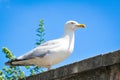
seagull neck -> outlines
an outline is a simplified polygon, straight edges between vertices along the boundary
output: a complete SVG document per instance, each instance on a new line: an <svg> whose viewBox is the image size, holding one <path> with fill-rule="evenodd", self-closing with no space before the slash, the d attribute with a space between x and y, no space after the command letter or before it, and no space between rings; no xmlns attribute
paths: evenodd
<svg viewBox="0 0 120 80"><path fill-rule="evenodd" d="M72 53L74 46L74 31L65 31L64 34L63 38L66 39L66 43L70 44L69 45L68 48L68 52L71 53Z"/></svg>
<svg viewBox="0 0 120 80"><path fill-rule="evenodd" d="M70 38L68 39L74 38L74 31L70 30L66 31L65 30L63 37L66 38Z"/></svg>

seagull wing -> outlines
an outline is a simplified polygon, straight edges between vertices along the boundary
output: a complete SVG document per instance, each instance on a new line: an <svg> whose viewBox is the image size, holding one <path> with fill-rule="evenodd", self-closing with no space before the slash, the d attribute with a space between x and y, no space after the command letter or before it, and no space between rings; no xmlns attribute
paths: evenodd
<svg viewBox="0 0 120 80"><path fill-rule="evenodd" d="M60 42L58 38L57 40L52 40L44 43L37 47L25 54L21 56L14 60L6 62L5 64L8 65L21 66L30 65L34 65L33 62L33 61L37 62L35 60L38 58L44 58L44 56L48 54L52 54L53 51L51 50L55 49L60 46Z"/></svg>
<svg viewBox="0 0 120 80"><path fill-rule="evenodd" d="M47 54L51 53L51 50L59 46L59 40L53 40L46 42L41 45L37 47L25 54L17 58L21 60L22 59L29 59L37 57L41 58L45 56Z"/></svg>

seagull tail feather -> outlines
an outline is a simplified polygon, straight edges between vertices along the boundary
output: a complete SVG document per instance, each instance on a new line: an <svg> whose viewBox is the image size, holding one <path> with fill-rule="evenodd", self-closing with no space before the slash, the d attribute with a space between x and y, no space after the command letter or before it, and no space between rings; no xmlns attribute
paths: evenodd
<svg viewBox="0 0 120 80"><path fill-rule="evenodd" d="M24 64L22 64L18 62L23 60L17 59L13 60L12 60L5 63L5 65L14 66L29 66L31 64L22 63Z"/></svg>
<svg viewBox="0 0 120 80"><path fill-rule="evenodd" d="M11 60L7 62L6 61L5 65L13 66L17 66L17 64L14 64L12 63L18 61L16 60Z"/></svg>
<svg viewBox="0 0 120 80"><path fill-rule="evenodd" d="M4 64L6 65L11 65L12 67L12 61L9 61Z"/></svg>

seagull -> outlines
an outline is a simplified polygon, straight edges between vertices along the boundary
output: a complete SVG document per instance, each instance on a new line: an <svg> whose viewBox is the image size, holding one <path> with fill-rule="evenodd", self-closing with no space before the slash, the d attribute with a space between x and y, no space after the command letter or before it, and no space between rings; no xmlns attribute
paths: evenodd
<svg viewBox="0 0 120 80"><path fill-rule="evenodd" d="M79 28L85 28L85 25L83 24L79 24L78 22L71 20L69 21L68 21L65 23L64 32L63 36L60 38L53 40L48 41L42 44L28 52L19 57L14 60L9 61L5 63L6 65L15 66L31 66L31 65L43 67L48 68L49 71L52 68L50 67L64 60L73 52L74 46L74 31Z"/></svg>

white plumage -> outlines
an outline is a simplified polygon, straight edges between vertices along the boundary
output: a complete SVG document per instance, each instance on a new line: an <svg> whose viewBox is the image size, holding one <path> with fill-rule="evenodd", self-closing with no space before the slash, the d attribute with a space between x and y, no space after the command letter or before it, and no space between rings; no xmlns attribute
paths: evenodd
<svg viewBox="0 0 120 80"><path fill-rule="evenodd" d="M51 66L60 62L67 58L72 52L74 48L74 31L78 28L80 27L83 28L86 26L83 24L79 24L75 21L67 21L65 25L64 31L64 35L61 38L53 40L48 41L37 47L25 54L19 57L15 60L11 61L9 61L5 64L9 65L18 66L31 65L35 65L48 68L49 70Z"/></svg>

